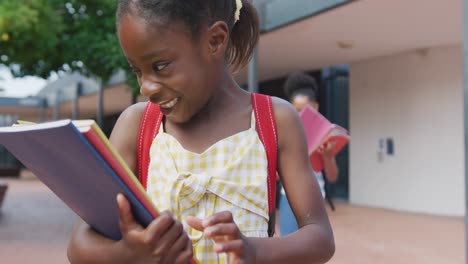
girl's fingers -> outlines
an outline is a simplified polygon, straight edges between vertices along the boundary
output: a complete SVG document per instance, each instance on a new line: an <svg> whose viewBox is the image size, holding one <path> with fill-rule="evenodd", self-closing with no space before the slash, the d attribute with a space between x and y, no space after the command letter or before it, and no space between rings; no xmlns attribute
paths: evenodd
<svg viewBox="0 0 468 264"><path fill-rule="evenodd" d="M193 255L193 250L192 243L190 239L187 239L187 243L184 249L177 257L175 263L178 264L186 264L192 259Z"/></svg>
<svg viewBox="0 0 468 264"><path fill-rule="evenodd" d="M121 232L123 236L133 230L139 230L139 231L143 230L142 226L138 224L134 218L132 213L130 204L123 194L119 193L116 198L117 202L119 219L119 224Z"/></svg>
<svg viewBox="0 0 468 264"><path fill-rule="evenodd" d="M212 226L221 223L234 223L233 217L231 212L227 211L223 211L212 215L204 220L202 222L203 227L206 228L209 226Z"/></svg>
<svg viewBox="0 0 468 264"><path fill-rule="evenodd" d="M329 142L328 142L327 146L326 146L328 150L331 150L335 147L336 143L335 141L331 141Z"/></svg>
<svg viewBox="0 0 468 264"><path fill-rule="evenodd" d="M174 245L179 237L185 234L184 233L184 232L182 224L177 221L173 221L173 223L166 231L157 241L157 246L155 250L153 251L155 255L159 255L162 256L167 255L170 250Z"/></svg>
<svg viewBox="0 0 468 264"><path fill-rule="evenodd" d="M204 229L204 236L207 238L215 239L217 237L222 237L226 236L230 238L238 238L240 233L238 227L233 223L223 224L225 223L221 223L213 226L210 226Z"/></svg>
<svg viewBox="0 0 468 264"><path fill-rule="evenodd" d="M202 224L203 220L192 216L188 216L186 219L187 224L193 228L199 231L202 231L203 233L204 228Z"/></svg>
<svg viewBox="0 0 468 264"><path fill-rule="evenodd" d="M214 245L214 249L216 253L234 253L238 255L243 255L244 253L244 243L242 240L238 239L239 240L233 240L221 242L219 242Z"/></svg>
<svg viewBox="0 0 468 264"><path fill-rule="evenodd" d="M177 258L180 253L182 253L188 243L186 242L191 240L187 236L183 231L170 246L170 247L167 252L166 259L168 263L175 263Z"/></svg>
<svg viewBox="0 0 468 264"><path fill-rule="evenodd" d="M144 238L144 242L147 244L153 244L160 240L168 230L174 223L175 222L171 213L167 211L164 211L154 220L149 224L145 230Z"/></svg>

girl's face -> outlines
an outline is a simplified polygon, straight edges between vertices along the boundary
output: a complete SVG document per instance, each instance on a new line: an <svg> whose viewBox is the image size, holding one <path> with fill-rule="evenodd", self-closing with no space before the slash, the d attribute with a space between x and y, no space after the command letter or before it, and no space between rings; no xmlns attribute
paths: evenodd
<svg viewBox="0 0 468 264"><path fill-rule="evenodd" d="M215 79L219 74L219 63L214 60L203 46L203 36L199 36L201 40L195 41L186 27L182 24L173 23L170 27L152 26L136 16L128 15L121 19L118 29L118 34L121 46L128 61L138 80L141 94L149 98L151 102L158 104L168 120L177 123L182 123L186 122L203 108L211 97L219 80Z"/></svg>
<svg viewBox="0 0 468 264"><path fill-rule="evenodd" d="M316 110L318 111L319 105L317 102L310 100L308 96L299 94L297 95L295 95L291 100L291 102L298 112L302 111L304 107L308 105L312 107Z"/></svg>

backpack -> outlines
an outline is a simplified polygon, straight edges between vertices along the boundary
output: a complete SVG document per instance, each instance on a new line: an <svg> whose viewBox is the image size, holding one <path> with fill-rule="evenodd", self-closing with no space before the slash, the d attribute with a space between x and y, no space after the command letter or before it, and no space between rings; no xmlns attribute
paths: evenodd
<svg viewBox="0 0 468 264"><path fill-rule="evenodd" d="M268 178L267 176L269 216L268 231L269 236L273 236L275 224L276 194L277 151L277 141L276 124L274 116L272 101L270 96L252 93L252 102L253 110L255 115L257 132L266 152L268 163ZM150 148L153 140L159 132L163 117L158 105L150 102L148 102L145 108L140 125L137 150L138 172L138 178L146 190L149 165L150 161Z"/></svg>

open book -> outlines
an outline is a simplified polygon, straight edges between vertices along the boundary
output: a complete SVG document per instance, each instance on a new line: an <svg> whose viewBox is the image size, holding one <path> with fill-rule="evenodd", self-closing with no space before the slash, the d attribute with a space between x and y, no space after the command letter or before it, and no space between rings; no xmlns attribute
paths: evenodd
<svg viewBox="0 0 468 264"><path fill-rule="evenodd" d="M323 157L319 151L317 151L319 147L324 145L328 142L335 142L335 146L333 150L333 156L336 156L348 143L350 139L347 130L337 125L332 123L317 111L309 106L307 106L299 113L305 129L308 145L309 157L313 170L317 172L322 171L324 167Z"/></svg>
<svg viewBox="0 0 468 264"><path fill-rule="evenodd" d="M0 128L0 144L5 146L10 152L30 170L68 206L86 222L98 232L110 238L117 240L121 238L118 220L118 209L116 199L117 193L123 193L130 202L135 219L144 226L148 225L158 214L143 187L123 160L109 142L107 138L93 120L83 120L77 121L62 120L45 123L18 125Z"/></svg>

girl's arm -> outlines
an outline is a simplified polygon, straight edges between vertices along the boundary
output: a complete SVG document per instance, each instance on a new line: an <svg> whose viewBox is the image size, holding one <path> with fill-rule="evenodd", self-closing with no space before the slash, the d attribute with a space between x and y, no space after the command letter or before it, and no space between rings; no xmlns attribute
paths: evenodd
<svg viewBox="0 0 468 264"><path fill-rule="evenodd" d="M313 174L308 158L306 136L300 119L294 108L287 102L277 98L273 98L274 108L278 134L278 170L289 202L298 222L299 230L289 236L264 239L260 238L251 239L256 251L256 263L324 263L332 257L335 249L333 233L328 218L318 184Z"/></svg>
<svg viewBox="0 0 468 264"><path fill-rule="evenodd" d="M325 174L329 183L334 183L337 181L339 172L334 155L333 154L333 150L335 146L335 142L329 142L324 145L322 150L321 151L324 163L324 168Z"/></svg>
<svg viewBox="0 0 468 264"><path fill-rule="evenodd" d="M111 263L160 263L157 259L170 259L172 263L185 263L191 258L192 250L191 243L183 229L182 225L175 220L169 212L163 213L146 228L141 227L134 219L130 209L130 205L124 197L120 196L117 200L119 211L119 221L123 238L118 241L111 240L97 233L80 219L74 229L68 248L68 256L70 263L75 264L84 263L88 264ZM134 173L137 166L137 143L140 121L146 104L136 104L123 112L113 130L110 141Z"/></svg>

